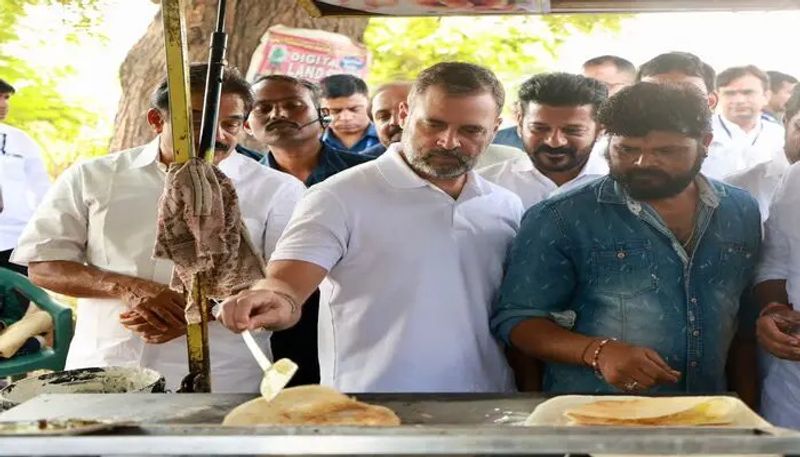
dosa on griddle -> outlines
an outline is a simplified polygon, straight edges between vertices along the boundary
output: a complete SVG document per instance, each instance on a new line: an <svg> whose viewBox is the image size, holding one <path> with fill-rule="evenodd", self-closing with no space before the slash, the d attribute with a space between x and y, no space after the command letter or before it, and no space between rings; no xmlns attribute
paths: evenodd
<svg viewBox="0 0 800 457"><path fill-rule="evenodd" d="M238 406L225 417L223 425L234 426L267 425L291 425L392 426L400 425L400 420L392 410L381 406L371 405L357 401L333 389L317 385L310 385L284 389L269 403L262 396Z"/></svg>
<svg viewBox="0 0 800 457"><path fill-rule="evenodd" d="M564 414L576 425L606 425L673 426L729 425L733 422L732 413L736 405L735 399L727 397L641 397L635 399L601 400L566 410Z"/></svg>

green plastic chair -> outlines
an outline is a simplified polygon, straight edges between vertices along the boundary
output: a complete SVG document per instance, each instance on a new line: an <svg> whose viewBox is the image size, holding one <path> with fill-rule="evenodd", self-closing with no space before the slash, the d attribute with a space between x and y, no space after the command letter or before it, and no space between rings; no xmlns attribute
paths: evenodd
<svg viewBox="0 0 800 457"><path fill-rule="evenodd" d="M47 292L31 283L27 277L7 269L0 267L0 291L5 297L5 307L10 307L12 315L19 315L19 319L25 314L26 306L20 301L15 292L25 297L44 311L50 314L53 319L54 327L54 343L53 348L45 348L36 354L28 354L0 360L0 377L7 377L24 374L34 370L45 369L60 371L64 369L67 353L73 334L72 310L54 300Z"/></svg>

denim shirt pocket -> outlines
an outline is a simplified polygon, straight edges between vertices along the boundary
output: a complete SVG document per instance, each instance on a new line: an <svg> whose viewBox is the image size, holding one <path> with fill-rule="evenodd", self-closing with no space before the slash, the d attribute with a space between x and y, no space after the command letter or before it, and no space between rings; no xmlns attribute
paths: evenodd
<svg viewBox="0 0 800 457"><path fill-rule="evenodd" d="M592 290L597 293L625 298L634 297L657 289L657 279L650 242L646 240L626 240L626 241L604 246L597 246L592 249L590 262L592 271Z"/></svg>
<svg viewBox="0 0 800 457"><path fill-rule="evenodd" d="M711 270L710 279L712 283L727 287L735 288L743 286L745 282L750 280L754 270L756 252L745 243L739 242L722 242L719 246L720 251L719 256L719 268L715 268Z"/></svg>

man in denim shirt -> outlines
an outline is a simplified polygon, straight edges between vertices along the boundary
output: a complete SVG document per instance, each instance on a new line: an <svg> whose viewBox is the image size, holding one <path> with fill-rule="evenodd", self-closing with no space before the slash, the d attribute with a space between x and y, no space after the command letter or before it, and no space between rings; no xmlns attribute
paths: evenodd
<svg viewBox="0 0 800 457"><path fill-rule="evenodd" d="M755 362L752 338L733 338L744 320L752 332L752 319L749 307L740 307L740 298L752 278L760 241L760 223L757 203L748 193L698 174L711 139L711 116L706 99L693 86L640 83L620 91L600 108L599 119L610 135L609 176L540 203L527 211L509 256L506 275L490 323L496 336L527 354L545 360L544 391L566 393L618 392L623 391L717 393L727 391L726 364L730 348L731 358L727 368L746 375L730 376L738 393L748 400L755 397Z"/></svg>

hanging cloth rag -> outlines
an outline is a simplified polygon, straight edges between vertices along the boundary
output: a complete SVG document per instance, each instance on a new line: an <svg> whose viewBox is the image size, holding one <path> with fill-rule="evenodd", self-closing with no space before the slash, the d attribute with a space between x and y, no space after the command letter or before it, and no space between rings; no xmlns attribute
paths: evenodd
<svg viewBox="0 0 800 457"><path fill-rule="evenodd" d="M175 163L169 166L164 193L160 197L154 258L170 259L175 263L171 284L172 289L185 294L201 284L193 284L198 273L202 273L207 298L224 299L248 287L255 281L265 277L264 261L254 248L242 219L236 192L231 180L216 167L200 158L193 158L182 164ZM188 293L186 313L187 322L193 324L201 321L198 304L193 302L193 295Z"/></svg>

